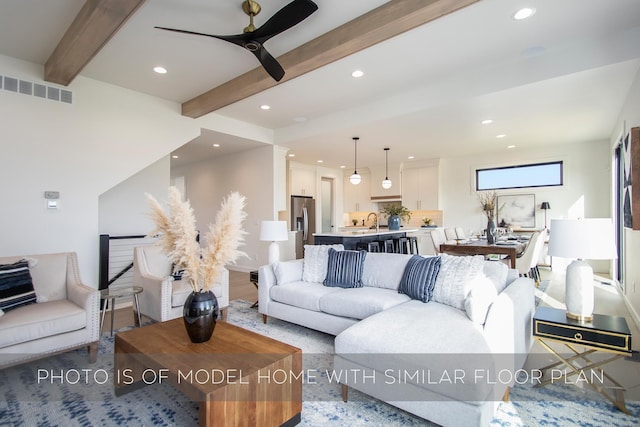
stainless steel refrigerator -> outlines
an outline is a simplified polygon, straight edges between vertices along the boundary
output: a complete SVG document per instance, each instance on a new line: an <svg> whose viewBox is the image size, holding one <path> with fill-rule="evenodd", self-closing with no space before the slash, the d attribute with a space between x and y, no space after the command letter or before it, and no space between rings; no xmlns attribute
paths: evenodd
<svg viewBox="0 0 640 427"><path fill-rule="evenodd" d="M315 232L315 201L312 197L306 196L291 196L291 226L293 231L297 231L296 246L296 259L304 258L304 244L312 245L314 243L313 233Z"/></svg>

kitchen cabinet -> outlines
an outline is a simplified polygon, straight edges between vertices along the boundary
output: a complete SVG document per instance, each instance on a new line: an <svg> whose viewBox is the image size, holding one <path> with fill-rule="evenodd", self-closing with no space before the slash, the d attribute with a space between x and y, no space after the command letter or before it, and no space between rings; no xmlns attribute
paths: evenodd
<svg viewBox="0 0 640 427"><path fill-rule="evenodd" d="M343 196L344 212L364 211L368 212L373 211L373 204L371 201L371 177L370 172L358 171L362 178L360 184L354 185L350 183L349 178L352 172L344 176Z"/></svg>
<svg viewBox="0 0 640 427"><path fill-rule="evenodd" d="M438 203L438 165L432 165L430 166L411 168L406 168L402 170L402 197L403 205L412 210L436 210L439 208Z"/></svg>
<svg viewBox="0 0 640 427"><path fill-rule="evenodd" d="M289 166L290 178L290 195L297 195L315 197L316 193L316 168L314 167L301 164L297 164L292 162Z"/></svg>
<svg viewBox="0 0 640 427"><path fill-rule="evenodd" d="M371 168L371 190L370 194L372 198L378 198L382 197L391 198L391 197L396 198L401 195L401 185L400 164L389 164L388 173L388 177L392 182L392 187L388 189L383 189L381 184L386 176L386 171L384 166L373 168Z"/></svg>

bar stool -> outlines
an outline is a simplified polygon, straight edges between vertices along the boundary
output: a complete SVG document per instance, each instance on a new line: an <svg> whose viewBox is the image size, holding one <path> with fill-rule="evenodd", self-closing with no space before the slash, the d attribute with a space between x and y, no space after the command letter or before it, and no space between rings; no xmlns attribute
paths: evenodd
<svg viewBox="0 0 640 427"><path fill-rule="evenodd" d="M407 245L408 247L408 253L413 254L418 254L419 256L419 251L418 246L417 237L413 236L407 237L408 241Z"/></svg>
<svg viewBox="0 0 640 427"><path fill-rule="evenodd" d="M370 252L381 252L381 250L380 245L378 241L374 241L372 242L368 242L367 245L367 251Z"/></svg>
<svg viewBox="0 0 640 427"><path fill-rule="evenodd" d="M382 247L384 252L390 253L394 253L395 251L394 247L394 243L392 239L388 239L383 241L383 245Z"/></svg>
<svg viewBox="0 0 640 427"><path fill-rule="evenodd" d="M408 239L405 237L401 237L393 240L397 240L396 247L396 253L404 254L408 254L409 253L408 248Z"/></svg>

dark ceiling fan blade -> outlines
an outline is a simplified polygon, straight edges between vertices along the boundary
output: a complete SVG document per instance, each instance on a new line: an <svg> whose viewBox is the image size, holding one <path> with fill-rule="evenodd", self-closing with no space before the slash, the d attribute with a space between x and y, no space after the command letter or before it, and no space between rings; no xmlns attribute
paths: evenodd
<svg viewBox="0 0 640 427"><path fill-rule="evenodd" d="M230 42L242 47L244 47L244 44L251 38L249 34L229 35L230 36L220 35L215 35L185 30L162 27L157 26L153 28L180 33L210 37Z"/></svg>
<svg viewBox="0 0 640 427"><path fill-rule="evenodd" d="M274 80L279 81L284 77L285 71L275 58L261 45L260 45L258 49L252 51L267 72Z"/></svg>
<svg viewBox="0 0 640 427"><path fill-rule="evenodd" d="M251 33L252 39L263 43L272 37L280 33L285 31L301 22L317 10L318 6L311 0L294 0L277 12L259 28Z"/></svg>

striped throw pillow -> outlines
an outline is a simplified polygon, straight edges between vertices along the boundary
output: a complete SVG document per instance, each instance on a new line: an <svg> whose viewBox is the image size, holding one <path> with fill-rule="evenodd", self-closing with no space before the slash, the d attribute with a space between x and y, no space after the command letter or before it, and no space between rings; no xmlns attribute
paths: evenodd
<svg viewBox="0 0 640 427"><path fill-rule="evenodd" d="M331 287L354 288L363 287L362 276L364 262L367 251L356 251L346 250L340 251L330 248L328 252L328 261L326 278L323 283L326 286Z"/></svg>
<svg viewBox="0 0 640 427"><path fill-rule="evenodd" d="M7 311L18 307L36 302L36 296L31 277L27 260L21 260L12 264L6 264L0 265L0 310Z"/></svg>
<svg viewBox="0 0 640 427"><path fill-rule="evenodd" d="M429 302L432 296L437 277L440 269L441 261L440 257L422 257L418 255L414 255L406 264L401 281L399 285L398 292L425 303Z"/></svg>

